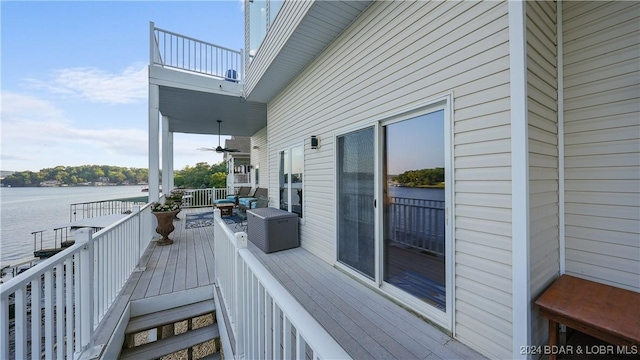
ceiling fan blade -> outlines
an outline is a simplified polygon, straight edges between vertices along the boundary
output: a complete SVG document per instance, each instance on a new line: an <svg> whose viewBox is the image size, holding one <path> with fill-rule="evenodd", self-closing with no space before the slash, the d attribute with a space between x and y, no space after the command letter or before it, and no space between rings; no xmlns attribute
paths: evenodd
<svg viewBox="0 0 640 360"><path fill-rule="evenodd" d="M204 151L214 151L217 149L213 148L199 147L201 148L197 148L197 150Z"/></svg>
<svg viewBox="0 0 640 360"><path fill-rule="evenodd" d="M222 149L226 152L240 152L240 150L236 149L224 148L226 149Z"/></svg>

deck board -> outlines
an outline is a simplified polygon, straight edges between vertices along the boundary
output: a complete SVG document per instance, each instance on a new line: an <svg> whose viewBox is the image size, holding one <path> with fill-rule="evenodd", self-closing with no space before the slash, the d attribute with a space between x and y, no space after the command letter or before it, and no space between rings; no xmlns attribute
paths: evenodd
<svg viewBox="0 0 640 360"><path fill-rule="evenodd" d="M186 280L185 285L187 289L198 287L197 266L196 261L194 261L195 257L196 257L195 244L194 244L196 240L195 233L199 232L197 227L194 229L187 229L188 236L186 238L187 249Z"/></svg>
<svg viewBox="0 0 640 360"><path fill-rule="evenodd" d="M187 235L184 231L180 231L176 236L176 238L181 240L178 243L177 267L174 279L174 291L178 291L185 290L186 278L187 249L186 238ZM184 229L184 220L180 224L181 230Z"/></svg>

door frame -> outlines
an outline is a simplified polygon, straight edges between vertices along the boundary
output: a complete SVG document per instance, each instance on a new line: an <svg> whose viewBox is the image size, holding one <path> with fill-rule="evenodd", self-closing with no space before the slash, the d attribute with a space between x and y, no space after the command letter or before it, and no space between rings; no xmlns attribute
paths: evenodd
<svg viewBox="0 0 640 360"><path fill-rule="evenodd" d="M429 99L419 106L410 107L366 121L360 122L344 128L334 134L334 151L335 207L339 206L337 192L338 168L338 138L347 134L373 126L374 128L375 176L374 197L377 204L374 217L375 227L375 257L375 276L373 280L367 277L338 260L338 220L336 211L334 218L336 241L334 266L351 276L387 295L438 325L449 331L455 336L455 222L454 189L455 183L454 170L453 96L452 92ZM383 281L382 256L383 246L383 218L384 214L382 205L383 193L382 181L383 149L382 126L402 121L443 109L444 120L445 154L445 183L449 185L445 187L445 283L446 311L443 312L430 305Z"/></svg>

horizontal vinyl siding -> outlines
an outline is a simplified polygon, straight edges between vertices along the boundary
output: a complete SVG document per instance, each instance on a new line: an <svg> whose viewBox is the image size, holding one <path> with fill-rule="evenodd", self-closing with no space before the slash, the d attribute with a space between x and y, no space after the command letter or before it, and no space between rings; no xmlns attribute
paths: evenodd
<svg viewBox="0 0 640 360"><path fill-rule="evenodd" d="M267 128L265 127L251 137L251 164L255 169L259 169L259 177L257 187L268 187L269 179L269 168L267 153Z"/></svg>
<svg viewBox="0 0 640 360"><path fill-rule="evenodd" d="M566 265L567 273L640 292L640 120L640 4L635 2L563 2L564 69L565 125L566 229Z"/></svg>
<svg viewBox="0 0 640 360"><path fill-rule="evenodd" d="M461 341L494 358L511 357L511 213L509 75L509 58L507 4L495 2L470 3L446 2L375 2L282 92L268 106L268 129L271 193L278 187L277 159L279 151L293 144L305 143L304 221L301 225L302 246L330 263L335 262L335 136L429 103L430 98L454 92L454 143L456 222L456 335ZM308 145L311 134L320 137L320 148L312 151Z"/></svg>
<svg viewBox="0 0 640 360"><path fill-rule="evenodd" d="M548 285L559 275L560 269L559 238L558 128L557 119L557 89L556 4L551 1L527 2L526 12L527 22L527 75L529 154L529 168L530 244L530 281L531 301L535 300ZM538 309L534 306L532 310L532 344L539 345L546 343L548 336L548 322L538 314Z"/></svg>

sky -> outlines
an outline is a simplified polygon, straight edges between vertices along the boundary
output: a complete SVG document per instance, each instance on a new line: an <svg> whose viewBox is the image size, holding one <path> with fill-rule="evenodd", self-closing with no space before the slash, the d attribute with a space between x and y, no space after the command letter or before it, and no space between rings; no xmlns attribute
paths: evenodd
<svg viewBox="0 0 640 360"><path fill-rule="evenodd" d="M76 166L88 164L148 168L148 88L147 69L149 61L149 22L153 21L156 27L232 49L244 48L244 25L243 4L241 0L215 1L9 1L1 0L0 6L0 171L36 171L57 166ZM196 150L201 147L215 147L219 141L216 135L174 134L174 168L178 170L200 162L217 163L222 161L222 154Z"/></svg>

